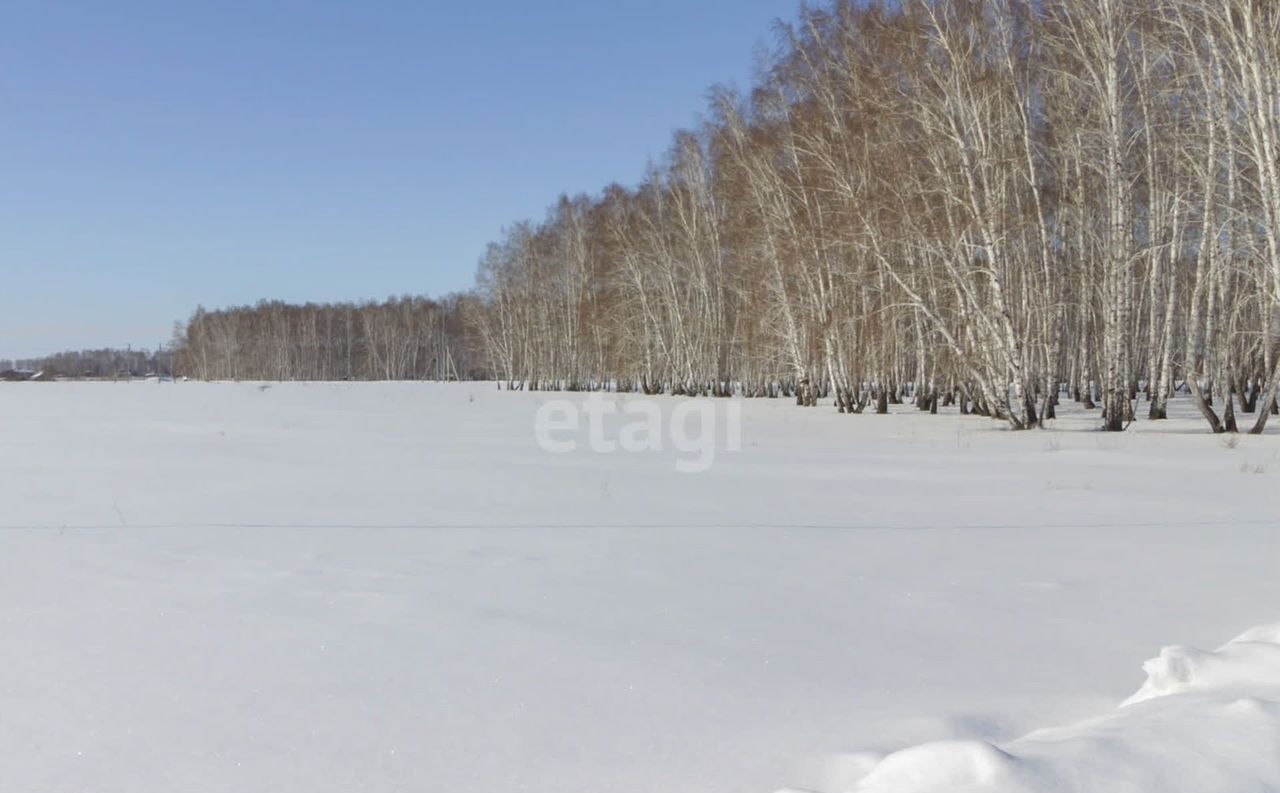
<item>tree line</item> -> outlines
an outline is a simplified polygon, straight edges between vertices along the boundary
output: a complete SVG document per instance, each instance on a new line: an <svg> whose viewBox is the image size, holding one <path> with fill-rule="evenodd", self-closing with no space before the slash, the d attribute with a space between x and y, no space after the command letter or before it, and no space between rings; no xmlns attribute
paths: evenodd
<svg viewBox="0 0 1280 793"><path fill-rule="evenodd" d="M154 350L114 349L110 348L92 350L66 351L42 357L16 360L8 359L0 360L0 372L17 371L35 373L43 373L47 376L102 379L154 376L168 377L173 375L173 350L161 347Z"/></svg>
<svg viewBox="0 0 1280 793"><path fill-rule="evenodd" d="M950 402L1026 429L1051 416L1062 394L1103 410L1107 430L1121 430L1133 419L1140 390L1150 419L1164 418L1174 388L1186 388L1214 431L1236 430L1238 411L1257 414L1252 429L1263 431L1280 385L1280 238L1280 5L1263 0L926 0L876 3L844 1L803 9L795 23L780 26L780 47L767 75L745 93L716 89L703 127L678 133L669 153L634 190L612 185L596 198L562 198L543 223L517 225L487 252L478 279L480 337L487 362L501 379L542 388L621 387L649 392L786 394L805 404L831 398L842 412L883 411L910 389L923 409Z"/></svg>
<svg viewBox="0 0 1280 793"><path fill-rule="evenodd" d="M1264 0L834 0L778 25L778 45L760 79L745 92L714 88L703 125L676 133L669 151L634 188L613 184L594 196L561 197L542 222L514 224L484 254L474 292L438 303L417 297L357 306L259 306L195 314L179 342L180 366L198 378L490 377L529 389L610 389L697 395L786 396L806 406L829 400L843 413L882 412L910 395L922 410L951 405L1028 429L1051 417L1063 397L1102 411L1107 430L1125 429L1145 397L1148 418L1165 418L1170 395L1183 388L1215 432L1237 431L1240 413L1253 414L1252 431L1263 432L1280 384L1280 3Z"/></svg>
<svg viewBox="0 0 1280 793"><path fill-rule="evenodd" d="M443 380L474 379L485 375L465 321L470 296L455 296L439 300L406 296L378 302L293 305L278 301L263 301L258 304L210 311L199 307L178 333L175 342L178 371L186 376L207 380Z"/></svg>

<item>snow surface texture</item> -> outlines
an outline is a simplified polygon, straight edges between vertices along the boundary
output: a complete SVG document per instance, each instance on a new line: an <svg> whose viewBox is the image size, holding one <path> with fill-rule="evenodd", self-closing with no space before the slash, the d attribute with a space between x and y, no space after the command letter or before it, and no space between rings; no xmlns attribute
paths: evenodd
<svg viewBox="0 0 1280 793"><path fill-rule="evenodd" d="M1264 667L1275 638L1210 654L1167 651L1137 703L1115 706L1141 685L1140 662L1169 641L1211 647L1241 627L1274 621L1280 608L1280 437L1214 438L1186 411L1162 426L1140 422L1121 437L1086 431L1098 420L1067 408L1053 432L1011 433L989 420L951 415L843 416L762 399L743 404L743 449L694 476L674 471L678 452L548 455L534 441L534 412L554 394L502 394L491 384L30 384L0 384L0 789L26 792L409 791L576 793L767 793L786 786L817 791L938 789L935 759L963 779L985 769L990 780L940 783L957 790L1090 790L1071 758L1112 775L1101 789L1124 792L1153 779L1161 792L1275 790L1275 677ZM1102 713L1113 715L1064 730L1020 736L1047 724L1072 724Z"/></svg>
<svg viewBox="0 0 1280 793"><path fill-rule="evenodd" d="M1212 791L1226 793L1280 790L1280 628L1279 624L1250 630L1214 653L1171 646L1144 666L1149 677L1142 689L1113 714L1069 727L1041 730L1000 747L981 741L941 741L899 751L879 761L852 791L857 793L1132 793Z"/></svg>

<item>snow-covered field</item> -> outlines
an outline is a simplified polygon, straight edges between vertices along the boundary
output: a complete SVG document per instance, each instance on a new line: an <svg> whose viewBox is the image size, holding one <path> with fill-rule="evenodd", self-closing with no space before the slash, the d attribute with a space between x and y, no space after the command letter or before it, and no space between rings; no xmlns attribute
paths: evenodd
<svg viewBox="0 0 1280 793"><path fill-rule="evenodd" d="M1055 431L1012 433L985 419L915 414L846 416L764 400L742 404L742 451L721 454L704 474L677 473L678 452L548 454L535 441L535 411L553 395L498 392L493 384L27 384L0 384L0 788L11 791L124 793L421 791L571 793L769 793L780 788L876 791L1280 791L1280 629L1259 629L1212 655L1174 649L1141 670L1167 644L1215 648L1245 630L1280 618L1280 436L1246 437L1231 445L1188 416L1116 436L1087 431L1097 421L1067 408Z"/></svg>

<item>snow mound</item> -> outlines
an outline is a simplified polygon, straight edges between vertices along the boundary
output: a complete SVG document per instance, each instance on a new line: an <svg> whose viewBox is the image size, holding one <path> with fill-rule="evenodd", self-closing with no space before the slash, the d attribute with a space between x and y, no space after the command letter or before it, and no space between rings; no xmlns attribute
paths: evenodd
<svg viewBox="0 0 1280 793"><path fill-rule="evenodd" d="M1280 624L1251 629L1214 652L1170 646L1144 665L1148 678L1140 690L1112 714L1072 726L1038 731L1001 748L981 741L954 741L925 744L888 755L852 788L852 793L1090 793L1104 790L1110 793L1256 793L1280 790Z"/></svg>
<svg viewBox="0 0 1280 793"><path fill-rule="evenodd" d="M1123 704L1130 705L1173 694L1254 687L1280 686L1280 624L1252 629L1213 653L1177 646L1164 648L1159 656L1146 662L1143 669L1149 677L1143 687Z"/></svg>

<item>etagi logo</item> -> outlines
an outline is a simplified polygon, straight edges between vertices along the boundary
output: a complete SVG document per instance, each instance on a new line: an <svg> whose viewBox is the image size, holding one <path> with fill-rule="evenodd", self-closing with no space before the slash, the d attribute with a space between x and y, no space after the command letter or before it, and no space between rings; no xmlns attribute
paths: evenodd
<svg viewBox="0 0 1280 793"><path fill-rule="evenodd" d="M557 399L546 402L538 410L535 423L535 435L540 448L555 455L577 451L585 427L587 448L596 453L611 454L620 450L629 453L661 452L669 445L681 454L674 467L681 473L703 473L711 467L719 449L736 453L742 448L741 405L737 400L685 399L675 403L668 416L664 416L661 401L647 398L609 399L597 393L580 400Z"/></svg>

